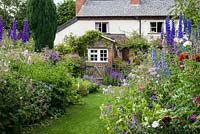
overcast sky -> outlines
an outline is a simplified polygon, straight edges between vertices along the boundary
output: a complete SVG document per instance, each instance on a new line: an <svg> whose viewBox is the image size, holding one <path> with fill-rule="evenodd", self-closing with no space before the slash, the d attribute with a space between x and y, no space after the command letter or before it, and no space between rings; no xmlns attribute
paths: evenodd
<svg viewBox="0 0 200 134"><path fill-rule="evenodd" d="M62 2L64 0L54 0L54 1L57 5L58 2Z"/></svg>

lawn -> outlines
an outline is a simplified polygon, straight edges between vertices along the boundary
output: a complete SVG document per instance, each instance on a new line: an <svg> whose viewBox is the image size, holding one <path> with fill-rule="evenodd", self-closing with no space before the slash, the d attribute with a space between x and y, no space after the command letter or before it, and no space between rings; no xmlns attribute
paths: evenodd
<svg viewBox="0 0 200 134"><path fill-rule="evenodd" d="M102 122L99 118L100 114L99 106L103 103L107 102L107 98L105 95L101 94L91 94L88 96L83 98L84 105L74 105L67 108L67 111L65 115L64 115L60 118L51 122L50 122L49 126L45 127L37 127L33 129L32 134L105 134L105 130L103 130L104 127Z"/></svg>

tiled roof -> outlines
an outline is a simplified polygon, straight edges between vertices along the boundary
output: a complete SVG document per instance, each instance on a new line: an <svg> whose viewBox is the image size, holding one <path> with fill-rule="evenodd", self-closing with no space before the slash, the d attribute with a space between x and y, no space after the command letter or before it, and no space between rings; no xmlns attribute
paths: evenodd
<svg viewBox="0 0 200 134"><path fill-rule="evenodd" d="M169 12L170 7L174 5L174 0L141 0L140 4L136 4L136 5L129 3L132 1L130 0L86 0L85 4L82 7L80 11L77 16L80 17L96 17L100 16L103 17L110 16L108 17L117 16L166 16L170 13Z"/></svg>
<svg viewBox="0 0 200 134"><path fill-rule="evenodd" d="M57 33L61 31L67 27L78 21L78 19L79 18L75 17L74 18L61 25L57 27Z"/></svg>

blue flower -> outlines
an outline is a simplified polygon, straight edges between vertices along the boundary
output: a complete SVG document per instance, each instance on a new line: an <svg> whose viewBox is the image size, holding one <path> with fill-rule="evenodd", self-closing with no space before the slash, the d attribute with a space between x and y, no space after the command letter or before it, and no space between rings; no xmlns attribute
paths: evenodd
<svg viewBox="0 0 200 134"><path fill-rule="evenodd" d="M153 48L152 49L152 57L154 64L154 66L157 70L159 67L159 66L157 58L156 50Z"/></svg>
<svg viewBox="0 0 200 134"><path fill-rule="evenodd" d="M184 18L184 31L183 29L184 34L186 34L186 30L188 25L188 21L187 18Z"/></svg>
<svg viewBox="0 0 200 134"><path fill-rule="evenodd" d="M192 30L192 21L190 20L188 20L188 30L189 38L191 36Z"/></svg>
<svg viewBox="0 0 200 134"><path fill-rule="evenodd" d="M3 37L3 29L4 31L3 25L3 21L1 17L0 18L0 43L2 41Z"/></svg>
<svg viewBox="0 0 200 134"><path fill-rule="evenodd" d="M17 37L16 30L16 20L13 20L12 24L12 28L11 31L10 36L13 41L16 41Z"/></svg>
<svg viewBox="0 0 200 134"><path fill-rule="evenodd" d="M161 53L161 59L162 67L164 71L164 75L168 77L169 79L170 77L169 69L165 58L164 50L162 50Z"/></svg>
<svg viewBox="0 0 200 134"><path fill-rule="evenodd" d="M168 16L165 21L166 27L166 38L168 46L170 43L170 33L171 35L170 28L170 21Z"/></svg>
<svg viewBox="0 0 200 134"><path fill-rule="evenodd" d="M22 35L22 42L24 43L28 41L29 41L29 37L28 24L28 20L24 20L24 23Z"/></svg>
<svg viewBox="0 0 200 134"><path fill-rule="evenodd" d="M183 38L182 25L182 13L180 13L179 18L178 32L178 38Z"/></svg>
<svg viewBox="0 0 200 134"><path fill-rule="evenodd" d="M157 96L156 95L152 95L151 98L151 100L153 100L157 99Z"/></svg>

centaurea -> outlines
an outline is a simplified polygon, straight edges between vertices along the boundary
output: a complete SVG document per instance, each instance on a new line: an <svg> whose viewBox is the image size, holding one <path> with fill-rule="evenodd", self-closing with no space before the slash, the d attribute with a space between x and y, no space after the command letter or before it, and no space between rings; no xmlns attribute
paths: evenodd
<svg viewBox="0 0 200 134"><path fill-rule="evenodd" d="M179 20L178 31L178 38L183 38L182 25L182 12L179 16Z"/></svg>
<svg viewBox="0 0 200 134"><path fill-rule="evenodd" d="M3 20L0 16L0 43L3 39L3 29L4 31L3 24Z"/></svg>
<svg viewBox="0 0 200 134"><path fill-rule="evenodd" d="M16 20L13 20L12 24L11 35L10 35L12 40L15 41L16 41L17 37L16 30Z"/></svg>

